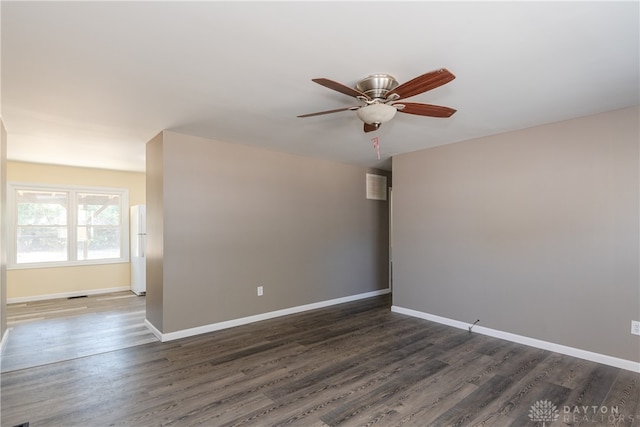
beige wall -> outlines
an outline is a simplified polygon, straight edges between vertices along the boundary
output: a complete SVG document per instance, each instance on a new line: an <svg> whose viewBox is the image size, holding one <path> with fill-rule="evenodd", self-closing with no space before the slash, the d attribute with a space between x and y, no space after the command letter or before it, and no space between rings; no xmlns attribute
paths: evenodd
<svg viewBox="0 0 640 427"><path fill-rule="evenodd" d="M130 285L130 269L128 263L82 266L8 270L7 275L7 298L27 298L59 294L125 287ZM7 162L7 180L15 182L23 182L54 185L74 185L125 188L129 190L129 205L144 204L146 199L145 174L143 173L60 166L18 162Z"/></svg>
<svg viewBox="0 0 640 427"><path fill-rule="evenodd" d="M398 156L393 159L394 185L394 305L468 323L480 319L481 326L633 361L640 361L640 337L630 334L631 320L640 320L639 249L639 109L635 107L607 113L449 145Z"/></svg>
<svg viewBox="0 0 640 427"><path fill-rule="evenodd" d="M388 202L365 199L365 168L270 151L253 147L226 143L166 131L147 145L149 250L156 254L148 258L147 318L161 332L168 333L292 307L384 289L388 287ZM256 296L256 286L264 286L264 297ZM161 310L162 318L155 316Z"/></svg>

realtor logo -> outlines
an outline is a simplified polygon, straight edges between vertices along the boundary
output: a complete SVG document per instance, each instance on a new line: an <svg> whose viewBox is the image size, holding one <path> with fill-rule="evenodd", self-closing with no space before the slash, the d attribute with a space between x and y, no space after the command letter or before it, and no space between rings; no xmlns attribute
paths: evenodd
<svg viewBox="0 0 640 427"><path fill-rule="evenodd" d="M532 405L529 411L529 417L532 421L537 422L542 422L543 427L546 427L546 422L550 423L557 420L560 416L559 411L556 407L551 401L545 400L541 400Z"/></svg>

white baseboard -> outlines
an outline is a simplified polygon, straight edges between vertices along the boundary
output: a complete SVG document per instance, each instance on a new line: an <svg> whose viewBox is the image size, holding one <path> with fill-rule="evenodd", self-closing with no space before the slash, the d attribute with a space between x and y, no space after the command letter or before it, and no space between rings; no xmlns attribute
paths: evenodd
<svg viewBox="0 0 640 427"><path fill-rule="evenodd" d="M6 345L8 341L9 333L11 329L12 328L7 328L4 333L0 340L0 357L2 356Z"/></svg>
<svg viewBox="0 0 640 427"><path fill-rule="evenodd" d="M163 334L150 322L145 317L144 323L147 328L155 335L158 340L162 342L163 340Z"/></svg>
<svg viewBox="0 0 640 427"><path fill-rule="evenodd" d="M513 342L562 354L631 371L640 373L640 362L636 362L566 346L498 330L477 325L473 327L473 332ZM414 310L396 306L392 306L391 311L396 313L403 314L427 320L461 329L468 330L471 325L467 323L435 315Z"/></svg>
<svg viewBox="0 0 640 427"><path fill-rule="evenodd" d="M162 342L170 341L206 333L243 325L269 319L316 309L358 300L389 293L391 289L387 289L379 290L335 299L299 306L284 309L260 314L221 322L183 330L167 333L162 333L153 325L149 322L145 320L145 324L158 339Z"/></svg>
<svg viewBox="0 0 640 427"><path fill-rule="evenodd" d="M87 295L93 295L124 291L131 290L130 286L126 286L120 287L88 290L67 292L63 293L39 295L26 297L7 298L7 304L11 304L53 299L75 297Z"/></svg>

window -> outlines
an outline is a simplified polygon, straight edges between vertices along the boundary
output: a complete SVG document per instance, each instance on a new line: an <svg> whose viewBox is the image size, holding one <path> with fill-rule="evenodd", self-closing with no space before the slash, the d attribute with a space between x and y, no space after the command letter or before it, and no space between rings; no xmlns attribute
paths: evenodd
<svg viewBox="0 0 640 427"><path fill-rule="evenodd" d="M66 187L52 187L27 184L9 183L9 215L11 236L9 256L9 268L26 268L128 262L128 190L123 189Z"/></svg>

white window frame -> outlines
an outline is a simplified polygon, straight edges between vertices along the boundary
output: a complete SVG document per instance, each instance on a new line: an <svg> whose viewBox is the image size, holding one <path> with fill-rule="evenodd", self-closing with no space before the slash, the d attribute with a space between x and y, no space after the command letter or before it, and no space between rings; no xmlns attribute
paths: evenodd
<svg viewBox="0 0 640 427"><path fill-rule="evenodd" d="M8 226L7 263L7 269L26 269L79 266L125 263L129 263L129 205L128 188L91 187L66 185L56 185L16 182L9 182L7 194L7 222ZM17 263L17 211L16 194L17 190L40 191L55 191L68 193L67 218L68 239L67 246L67 261L48 261L29 263ZM120 258L78 260L77 256L77 193L108 194L120 195L121 211L120 237Z"/></svg>

